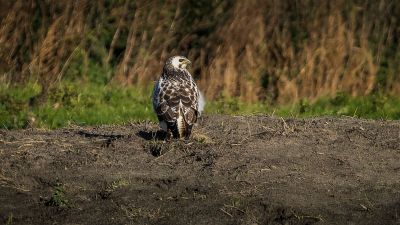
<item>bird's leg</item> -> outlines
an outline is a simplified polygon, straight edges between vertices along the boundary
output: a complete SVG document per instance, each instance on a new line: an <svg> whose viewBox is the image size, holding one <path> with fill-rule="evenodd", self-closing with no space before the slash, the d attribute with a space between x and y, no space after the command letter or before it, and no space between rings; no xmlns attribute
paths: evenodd
<svg viewBox="0 0 400 225"><path fill-rule="evenodd" d="M188 134L187 132L184 137L185 142L188 142L190 139L190 133Z"/></svg>
<svg viewBox="0 0 400 225"><path fill-rule="evenodd" d="M186 129L185 135L184 139L186 140L184 141L188 141L191 135L192 131L192 126L194 125L188 125Z"/></svg>
<svg viewBox="0 0 400 225"><path fill-rule="evenodd" d="M191 145L192 143L190 140L191 133L192 129L192 125L191 125L187 127L184 139L185 144L187 145Z"/></svg>
<svg viewBox="0 0 400 225"><path fill-rule="evenodd" d="M173 135L172 134L171 130L169 129L168 129L166 134L166 138L165 141L169 142L170 141L171 141Z"/></svg>

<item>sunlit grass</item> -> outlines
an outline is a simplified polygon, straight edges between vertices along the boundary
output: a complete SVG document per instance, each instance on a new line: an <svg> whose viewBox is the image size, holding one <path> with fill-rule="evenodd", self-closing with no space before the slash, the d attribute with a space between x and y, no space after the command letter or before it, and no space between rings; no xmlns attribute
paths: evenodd
<svg viewBox="0 0 400 225"><path fill-rule="evenodd" d="M63 97L50 100L45 106L36 108L35 112L40 122L39 126L59 127L71 123L81 125L108 124L118 124L133 120L142 120L146 119L153 120L155 119L150 102L150 97L147 95L143 95L139 89L135 88L105 87L101 87L93 85L83 86L81 90L73 90L70 99L63 99ZM68 95L71 93L62 93Z"/></svg>
<svg viewBox="0 0 400 225"><path fill-rule="evenodd" d="M37 84L28 85L22 88L3 88L0 97L1 101L0 106L0 126L7 129L14 128L21 128L29 126L45 127L50 128L62 127L71 124L84 125L107 124L119 124L130 121L139 120L155 120L156 118L151 107L149 90L144 90L133 87L129 88L125 88L110 86L103 86L91 84L86 85L82 85L67 83L60 86L58 90L51 94L47 102L41 105L30 106L30 101L39 93L29 88ZM29 93L17 95L13 93L25 93Z"/></svg>
<svg viewBox="0 0 400 225"><path fill-rule="evenodd" d="M260 103L252 104L244 103L234 99L214 101L215 102L209 102L206 108L208 113L237 114L265 114L284 117L304 117L327 116L348 116L357 118L380 119L391 119L393 120L400 119L400 98L391 96L379 95L380 94L360 97L351 97L342 93L338 93L335 97L324 97L314 101L302 100L296 103L285 105L273 105L266 103Z"/></svg>
<svg viewBox="0 0 400 225"><path fill-rule="evenodd" d="M0 86L0 127L7 129L34 127L56 128L66 126L70 124L83 125L112 124L120 124L131 121L147 120L156 121L156 117L153 111L151 103L151 87L147 88L109 86L91 83L63 82L56 91L52 92L46 103L40 105L32 104L32 100L40 93L40 86L33 82L21 87ZM349 116L359 118L382 119L400 119L400 98L381 95L373 95L362 97L353 97L340 93L333 97L327 97L312 101L305 100L289 105L273 105L266 103L251 104L242 102L234 98L207 102L205 112L209 114L225 114L236 115L263 114L286 117L344 116Z"/></svg>

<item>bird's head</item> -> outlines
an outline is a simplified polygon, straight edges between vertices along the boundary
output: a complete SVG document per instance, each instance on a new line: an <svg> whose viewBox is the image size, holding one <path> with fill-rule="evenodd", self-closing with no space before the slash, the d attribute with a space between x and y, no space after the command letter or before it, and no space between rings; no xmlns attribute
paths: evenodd
<svg viewBox="0 0 400 225"><path fill-rule="evenodd" d="M171 70L186 70L188 66L189 66L191 65L191 61L186 58L187 57L181 56L173 56L168 59L165 64L164 69Z"/></svg>

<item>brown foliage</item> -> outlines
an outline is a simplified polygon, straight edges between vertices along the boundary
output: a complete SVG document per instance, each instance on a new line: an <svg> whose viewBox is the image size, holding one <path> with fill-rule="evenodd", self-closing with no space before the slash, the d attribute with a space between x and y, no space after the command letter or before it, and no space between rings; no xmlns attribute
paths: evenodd
<svg viewBox="0 0 400 225"><path fill-rule="evenodd" d="M371 93L377 86L377 73L380 66L380 60L383 56L383 51L391 45L389 38L393 38L395 28L399 34L399 24L391 24L387 21L378 19L370 21L372 13L386 12L391 4L387 1L379 2L379 8L375 9L376 4L367 2L359 6L355 4L346 12L346 1L327 2L299 1L271 1L261 6L255 1L238 1L234 9L234 16L220 28L219 33L223 34L222 43L216 47L217 54L202 72L202 84L208 96L212 97L223 90L228 96L239 96L246 100L253 101L267 97L280 102L296 101L301 98L313 98L334 94L340 91L346 92L352 95L365 95ZM375 46L371 47L370 41L375 38L376 32L380 32ZM389 76L399 77L398 70L393 73ZM394 93L399 93L399 89L390 89ZM295 36L304 34L304 39ZM294 19L287 16L298 16ZM314 12L310 15L305 15L309 12ZM263 84L262 79L268 81Z"/></svg>
<svg viewBox="0 0 400 225"><path fill-rule="evenodd" d="M400 65L396 62L400 61L400 21L396 20L400 15L400 4L396 1L386 0L378 1L315 1L311 0L285 1L202 1L185 0L175 1L85 1L23 0L6 4L8 9L0 11L0 70L2 78L16 84L37 76L46 94L65 74L74 53L78 49L84 52L86 61L81 62L86 74L89 60L100 66L114 69L108 81L126 85L147 86L158 77L165 59L171 55L186 54L193 62L193 73L208 98L238 97L246 101L268 100L272 102L289 102L304 98L314 99L321 96L332 95L340 91L356 96L369 94L379 89L389 94L400 94Z"/></svg>
<svg viewBox="0 0 400 225"><path fill-rule="evenodd" d="M16 1L12 8L1 25L0 43L2 47L0 53L1 57L5 62L8 73L13 72L10 75L10 81L20 83L32 78L36 78L42 87L42 97L46 97L48 93L61 78L66 67L68 66L69 58L82 39L85 23L85 12L87 4L85 1L57 2L47 5L42 1L32 1L26 4L22 1ZM38 30L34 30L35 24L33 22L35 15L39 10L41 14L40 20L41 25ZM49 24L47 29L46 24Z"/></svg>

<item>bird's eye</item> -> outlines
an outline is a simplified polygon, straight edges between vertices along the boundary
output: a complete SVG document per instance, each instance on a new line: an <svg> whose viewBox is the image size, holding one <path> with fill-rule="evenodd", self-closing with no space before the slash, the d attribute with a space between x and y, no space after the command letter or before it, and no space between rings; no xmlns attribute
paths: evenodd
<svg viewBox="0 0 400 225"><path fill-rule="evenodd" d="M183 62L185 60L183 59L179 59L179 62Z"/></svg>

